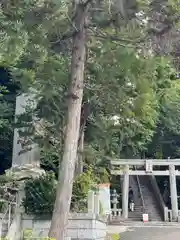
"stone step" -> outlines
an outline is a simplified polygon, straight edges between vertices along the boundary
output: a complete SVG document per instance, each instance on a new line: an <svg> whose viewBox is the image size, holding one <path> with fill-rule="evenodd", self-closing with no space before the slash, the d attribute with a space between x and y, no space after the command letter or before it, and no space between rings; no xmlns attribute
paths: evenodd
<svg viewBox="0 0 180 240"><path fill-rule="evenodd" d="M129 213L128 215L129 217L138 216L142 216L142 212L132 212L134 213Z"/></svg>
<svg viewBox="0 0 180 240"><path fill-rule="evenodd" d="M146 176L141 176L139 177L140 185L141 189L145 206L145 210L149 216L149 219L155 221L153 220L160 221L162 220L160 212L159 207L152 191L148 181L147 180Z"/></svg>
<svg viewBox="0 0 180 240"><path fill-rule="evenodd" d="M143 198L145 206L145 209L143 210L141 202L139 190L135 177L131 176L130 179L130 183L135 195L134 198L135 207L134 212L129 212L129 218L133 220L133 221L136 219L142 220L142 216L143 212L146 212L149 216L149 220L152 221L162 221L161 216L158 208L157 203L152 192L146 177L142 176L139 177L141 191L142 191Z"/></svg>
<svg viewBox="0 0 180 240"><path fill-rule="evenodd" d="M113 222L109 223L109 226L130 226L141 227L139 226L144 227L144 226L155 227L169 226L170 227L175 226L179 227L180 226L176 224L172 225L172 221L171 223L167 223L160 221L150 221L146 223L144 223L144 222L140 220L128 219L128 220Z"/></svg>
<svg viewBox="0 0 180 240"><path fill-rule="evenodd" d="M126 220L114 220L110 222L110 225L117 225L131 223L135 221L136 222L143 223L142 218L132 218L134 219L129 218ZM165 222L153 220L149 220L149 223L157 223L158 226L158 224L162 224Z"/></svg>

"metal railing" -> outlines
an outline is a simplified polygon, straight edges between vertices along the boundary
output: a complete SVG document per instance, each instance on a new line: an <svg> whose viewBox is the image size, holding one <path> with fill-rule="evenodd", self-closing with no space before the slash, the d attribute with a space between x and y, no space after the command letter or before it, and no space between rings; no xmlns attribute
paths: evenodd
<svg viewBox="0 0 180 240"><path fill-rule="evenodd" d="M145 212L145 206L144 197L143 196L141 187L139 177L140 176L136 175L137 185L138 183L138 188L141 200L142 204L142 210L144 214ZM133 168L136 170L136 167Z"/></svg>
<svg viewBox="0 0 180 240"><path fill-rule="evenodd" d="M8 230L7 228L8 231L9 229L11 224L12 216L13 205L16 205L17 204L16 200L16 196L14 196L12 200L9 202L8 201L8 205L7 209L6 209L4 214L2 218L1 217L0 230L0 237L2 236L3 224L4 223L5 223L7 219Z"/></svg>

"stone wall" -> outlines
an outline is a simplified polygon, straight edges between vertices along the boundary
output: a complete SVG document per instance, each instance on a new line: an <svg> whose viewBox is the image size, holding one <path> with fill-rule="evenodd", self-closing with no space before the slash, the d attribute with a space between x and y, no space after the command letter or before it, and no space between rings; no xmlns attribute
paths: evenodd
<svg viewBox="0 0 180 240"><path fill-rule="evenodd" d="M75 239L92 240L98 240L103 240L106 238L107 232L107 227L105 223L101 220L97 220L94 214L72 214L69 218L68 231L68 239L75 240ZM41 220L34 219L33 217L27 216L23 216L22 223L22 230L27 230L32 229L33 231L33 235L37 237L37 236L42 237L47 237L50 225L50 221L41 219Z"/></svg>
<svg viewBox="0 0 180 240"><path fill-rule="evenodd" d="M167 221L167 217L165 212L166 210L166 206L162 197L161 193L157 184L155 176L148 176L149 180L150 184L151 182L151 187L155 196L156 200L160 210L163 217L163 220L166 221Z"/></svg>

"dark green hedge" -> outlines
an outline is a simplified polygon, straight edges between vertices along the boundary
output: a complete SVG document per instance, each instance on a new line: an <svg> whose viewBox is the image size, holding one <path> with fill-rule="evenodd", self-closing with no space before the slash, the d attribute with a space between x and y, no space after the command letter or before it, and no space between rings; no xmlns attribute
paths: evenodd
<svg viewBox="0 0 180 240"><path fill-rule="evenodd" d="M25 198L23 202L24 208L25 206L25 211L27 214L40 215L47 215L52 214L55 199L56 191L56 180L54 174L50 173L44 175L39 178L35 179L31 179L25 182Z"/></svg>
<svg viewBox="0 0 180 240"><path fill-rule="evenodd" d="M31 179L25 182L25 198L23 202L23 204L25 208L25 212L28 214L32 214L37 216L40 215L51 215L53 210L55 200L57 181L55 175L51 173L49 173L36 179ZM71 210L76 211L84 211L87 207L87 196L88 192L92 185L96 184L97 183L97 179L92 172L91 168L89 168L89 170L85 173L83 173L76 178L73 185L73 190L71 206Z"/></svg>

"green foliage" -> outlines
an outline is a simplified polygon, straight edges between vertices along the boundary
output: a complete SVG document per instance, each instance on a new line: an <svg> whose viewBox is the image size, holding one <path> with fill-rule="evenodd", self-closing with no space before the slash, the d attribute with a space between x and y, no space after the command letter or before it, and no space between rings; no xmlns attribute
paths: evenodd
<svg viewBox="0 0 180 240"><path fill-rule="evenodd" d="M12 151L13 133L13 124L14 120L13 118L14 112L13 108L14 104L9 103L0 99L0 147L1 165L1 171L2 171L7 168L5 167L10 165L10 163L12 156Z"/></svg>
<svg viewBox="0 0 180 240"><path fill-rule="evenodd" d="M43 129L43 136L36 132L34 137L41 145L47 149L51 148L60 154L63 147L62 141L65 118L65 114L66 104L64 100L64 96L68 85L69 67L69 54L63 54L60 38L66 31L72 27L69 23L68 14L68 4L61 1L47 1L40 3L32 0L25 3L19 2L18 9L8 1L7 2L1 13L4 34L8 35L6 40L5 38L2 51L3 63L11 67L12 74L17 81L20 81L24 90L31 88L36 89L38 106L34 114L38 120L44 118ZM119 155L125 148L142 149L147 142L150 141L156 119L155 98L151 88L148 93L151 68L147 69L147 62L141 57L139 61L135 56L135 52L129 52L118 44L110 41L93 37L90 38L88 66L89 72L87 79L91 89L85 87L85 94L90 100L92 107L97 104L98 110L98 117L95 113L94 120L97 127L102 126L98 133L102 137L98 143L98 151L105 149L105 155ZM134 95L133 91L128 88L125 83L127 79L136 84L138 89L134 94L140 94L139 98L134 100L136 102L136 109L133 109L129 101ZM124 30L117 32L116 26L110 27L106 26L103 30L105 35L125 35L126 31L128 37L130 34L130 29ZM110 18L114 16L115 7L113 3L109 10L108 1L101 5L104 11L101 18ZM123 115L119 127L115 127L106 119L115 115ZM11 39L14 39L16 52L12 54L7 47L10 43ZM13 13L14 18L10 19L10 26L6 24L9 20L8 16ZM139 87L147 85L145 92ZM127 16L132 6L127 6ZM127 119L133 120L135 123L128 122ZM50 137L54 140L50 143L49 139ZM144 103L143 107L138 103ZM143 115L139 113L143 109ZM136 16L130 14L131 18ZM37 17L31 18L32 15ZM60 36L56 36L58 32ZM60 44L52 44L57 42ZM19 35L21 38L19 42Z"/></svg>
<svg viewBox="0 0 180 240"><path fill-rule="evenodd" d="M25 198L23 202L23 205L27 214L32 214L38 217L38 216L43 215L51 215L53 210L55 200L57 181L55 175L51 173L46 174L46 175L36 179L31 179L25 182ZM73 192L71 208L74 211L86 211L87 209L87 195L92 186L97 183L97 178L93 173L91 168L90 167L88 171L83 173L76 178L73 185Z"/></svg>
<svg viewBox="0 0 180 240"><path fill-rule="evenodd" d="M120 234L118 233L114 233L112 234L108 234L108 239L111 240L120 240L121 238L120 239Z"/></svg>
<svg viewBox="0 0 180 240"><path fill-rule="evenodd" d="M73 193L71 203L71 207L73 211L83 211L87 210L87 198L88 192L91 188L93 185L97 183L97 178L94 174L91 167L86 171L88 172L85 172L76 177L76 178L73 184Z"/></svg>
<svg viewBox="0 0 180 240"><path fill-rule="evenodd" d="M170 131L175 134L180 134L180 113L179 109L180 97L180 86L179 82L173 82L170 87L165 93L163 97L162 104L162 120L164 124L165 127Z"/></svg>
<svg viewBox="0 0 180 240"><path fill-rule="evenodd" d="M78 200L80 200L81 197L83 199L87 197L88 190L90 189L92 185L96 183L96 179L93 173L91 167L87 172L83 173L76 178L73 186L74 187L74 191L76 194L76 196L73 196Z"/></svg>
<svg viewBox="0 0 180 240"><path fill-rule="evenodd" d="M153 136L152 141L148 147L147 155L148 157L163 158L171 157L172 158L179 158L179 129L179 120L178 122L179 116L179 98L180 94L179 89L179 79L175 78L177 74L170 61L162 61L158 65L158 72L157 70L159 80L156 87L157 89L157 96L159 100L159 118L154 135Z"/></svg>
<svg viewBox="0 0 180 240"><path fill-rule="evenodd" d="M4 68L0 65L0 160L1 158L0 167L0 174L3 174L6 169L11 165L13 142L13 129L14 121L15 101L15 97L18 87L18 85L11 80L11 75L8 69Z"/></svg>
<svg viewBox="0 0 180 240"><path fill-rule="evenodd" d="M112 240L120 240L120 235L118 233L114 233L113 235L112 233Z"/></svg>
<svg viewBox="0 0 180 240"><path fill-rule="evenodd" d="M26 229L23 234L23 240L34 240L32 239L41 240L54 240L56 239L45 237L40 237L34 236L32 229Z"/></svg>
<svg viewBox="0 0 180 240"><path fill-rule="evenodd" d="M89 137L87 143L94 152L98 153L102 161L104 156L121 156L125 155L129 152L136 154L144 150L147 146L153 136L158 117L158 101L154 85L157 81L156 70L157 62L154 57L143 58L140 54L137 58L137 50L124 48L116 41L109 41L114 37L121 39L127 39L130 35L132 39L137 39L134 34L136 28L141 34L145 34L141 26L137 23L129 28L128 22L119 22L124 26L119 30L117 29L118 19L114 20L115 25L102 27L100 22L109 19L114 18L116 14L115 10L117 6L113 3L109 8L109 3L105 1L102 5L103 12L97 24L97 14L93 19L98 27L99 32L94 35L90 36L88 44L89 51L86 74L88 80L85 87L85 93L84 100L89 99L93 110L89 125L93 125L92 137ZM32 0L25 3L19 2L18 8L14 6L8 1L2 10L1 15L3 27L3 31L6 36L2 45L2 63L9 66L15 79L21 82L22 88L25 90L33 88L36 92L37 107L32 113L37 117L36 121L43 119L42 129L44 134L39 134L34 128L30 135L39 143L43 150L53 152L61 158L63 146L63 137L65 125L66 107L65 95L68 86L69 68L69 41L58 40L72 28L68 18L68 4L61 1L49 1L41 2ZM124 13L131 18L135 18L135 14L137 7L134 2L131 6L126 6ZM13 38L16 51L13 54L7 47ZM57 161L53 159L51 169L57 173ZM46 168L47 164L51 165L51 160L47 161L48 157L42 157L43 164ZM115 116L119 117L119 122L116 126L111 118ZM14 18L7 17L13 13ZM105 36L105 38L97 37L98 35ZM32 131L32 126L28 128ZM8 20L11 24L7 25ZM129 9L132 14L129 15ZM64 43L66 52L64 51ZM19 42L19 35L21 38Z"/></svg>
<svg viewBox="0 0 180 240"><path fill-rule="evenodd" d="M52 171L54 172L56 176L58 176L58 172L59 160L60 156L59 156L57 151L53 151L55 150L51 148L48 149L44 148L45 149L41 149L41 160L40 158L41 167L46 171Z"/></svg>
<svg viewBox="0 0 180 240"><path fill-rule="evenodd" d="M8 211L7 210L7 209L9 202L15 202L16 200L16 195L18 188L18 182L14 181L14 179L12 177L4 175L0 175L0 212Z"/></svg>
<svg viewBox="0 0 180 240"><path fill-rule="evenodd" d="M88 169L90 164L92 168L78 177L74 183L72 206L75 210L83 207L77 205L82 199L86 199L89 187L94 183L100 183L109 181L109 167L105 157L132 157L148 150L150 156L155 154L162 157L166 155L161 149L165 146L170 146L167 151L173 154L178 152L178 147L174 150L172 146L176 138L176 146L178 146L180 127L179 103L180 99L179 84L172 81L171 76L176 72L169 62L173 61L162 57L148 56L145 39L150 26L142 23L151 10L158 12L158 3L150 6L148 1L127 1L125 9L118 9L116 3L107 1L97 4L103 11L91 15L92 25L89 32L88 47L88 54L85 72L86 79L84 93L84 101L89 100L92 111L86 124L84 149L83 153L84 167ZM37 214L51 213L54 201L56 185L55 181L58 174L58 169L63 150L63 139L66 126L66 117L67 105L66 98L70 72L69 67L70 62L71 38L74 28L70 19L73 12L67 1L45 0L17 1L15 5L9 0L5 0L0 11L1 42L0 51L0 65L4 66L9 68L16 83L20 84L23 91L36 93L35 97L37 104L36 108L27 110L25 116L21 116L21 126L26 126L26 132L20 133L28 136L39 144L41 148L41 164L47 171L51 170L55 173L56 177L48 175L36 180L29 180L26 184L26 199L24 203L27 212ZM0 87L0 145L9 150L9 135L12 131L13 106L2 99L6 89ZM168 10L168 14L163 14L171 20L177 10L176 2L172 0L163 9ZM141 9L145 10L142 19L137 19L135 15ZM36 123L38 128L32 127ZM153 141L154 146L150 145Z"/></svg>
<svg viewBox="0 0 180 240"><path fill-rule="evenodd" d="M4 94L6 94L8 91L6 87L7 86L0 86L0 98L2 98Z"/></svg>
<svg viewBox="0 0 180 240"><path fill-rule="evenodd" d="M89 77L93 86L94 85L93 92L89 91L89 97L91 97L95 106L94 114L91 123L93 125L94 131L90 130L92 134L91 136L98 151L104 149L106 155L118 156L130 149L134 154L146 147L147 143L151 141L158 118L158 101L154 86L158 80L156 72L156 59L151 57L145 59L140 56L138 58L135 51L130 51L118 45L104 41L97 48L94 46L92 51L96 57L96 62L89 60ZM117 117L117 122L114 121L112 117Z"/></svg>
<svg viewBox="0 0 180 240"><path fill-rule="evenodd" d="M25 187L25 198L23 202L23 204L25 208L26 213L31 214L33 214L39 216L43 214L46 215L52 214L53 209L55 200L56 192L56 181L55 176L51 173L36 179L31 179L26 182Z"/></svg>

